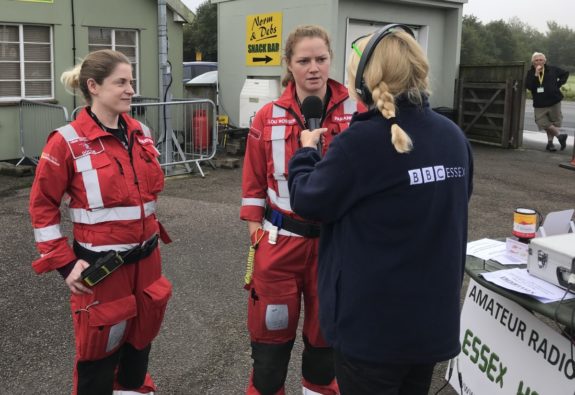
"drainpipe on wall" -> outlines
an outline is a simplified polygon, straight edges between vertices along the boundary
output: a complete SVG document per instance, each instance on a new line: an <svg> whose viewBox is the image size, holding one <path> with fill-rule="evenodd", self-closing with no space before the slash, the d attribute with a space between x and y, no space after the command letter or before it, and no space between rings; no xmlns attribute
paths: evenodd
<svg viewBox="0 0 575 395"><path fill-rule="evenodd" d="M159 88L160 100L164 102L168 102L172 100L172 96L169 90L171 69L168 63L168 48L167 25L167 11L166 0L158 0L158 29L159 51ZM164 122L160 122L160 136L164 136L162 140L164 144L163 151L163 157L165 162L172 162L172 135L170 115L170 107L165 105L161 107L161 118ZM169 171L167 167L164 170Z"/></svg>
<svg viewBox="0 0 575 395"><path fill-rule="evenodd" d="M74 4L74 0L70 0L71 6L71 17L72 21L71 25L72 31L72 51L73 57L72 64L75 65L76 61L76 49L75 28L75 17ZM76 96L74 93L73 98L73 109L77 108L76 107Z"/></svg>

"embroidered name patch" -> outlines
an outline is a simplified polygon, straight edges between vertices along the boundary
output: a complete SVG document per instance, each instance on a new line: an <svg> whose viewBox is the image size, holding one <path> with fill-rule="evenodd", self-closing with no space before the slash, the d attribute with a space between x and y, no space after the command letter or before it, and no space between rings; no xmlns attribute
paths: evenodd
<svg viewBox="0 0 575 395"><path fill-rule="evenodd" d="M350 122L352 118L352 115L350 114L346 114L339 116L334 114L332 118L334 122L342 123L346 122Z"/></svg>
<svg viewBox="0 0 575 395"><path fill-rule="evenodd" d="M68 141L68 144L75 160L76 159L88 155L92 155L100 153L104 151L103 143L98 139L94 141L90 141L85 137L80 137L74 140Z"/></svg>
<svg viewBox="0 0 575 395"><path fill-rule="evenodd" d="M268 126L293 125L297 123L296 119L292 118L271 118L266 120L265 125Z"/></svg>

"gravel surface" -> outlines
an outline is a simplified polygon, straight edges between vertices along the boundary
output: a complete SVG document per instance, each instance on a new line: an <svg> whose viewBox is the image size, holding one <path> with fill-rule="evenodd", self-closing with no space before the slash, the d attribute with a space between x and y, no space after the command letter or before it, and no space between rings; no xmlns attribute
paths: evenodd
<svg viewBox="0 0 575 395"><path fill-rule="evenodd" d="M158 394L241 394L245 389L251 365L249 341L245 325L247 295L242 286L248 243L246 226L238 218L240 199L241 168L213 170L205 166L206 178L195 175L168 179L159 203L159 217L175 242L162 248L166 276L174 283L174 294L169 306L163 328L152 349L150 370L158 386ZM27 207L32 177L11 177L0 174L0 225L3 229L0 250L0 381L0 394L65 394L70 392L73 357L73 341L67 289L58 273L36 276L29 265L36 255ZM571 159L571 145L567 150L554 153L544 153L542 144L534 144L525 149L507 150L475 144L475 189L471 204L469 231L470 240L486 237L506 237L511 231L513 210L519 206L536 208L543 213L574 206L575 172L557 166ZM297 339L286 387L288 395L301 393L299 382L301 339ZM445 364L436 369L431 394L444 384ZM455 394L450 387L441 394ZM65 222L65 231L69 232L69 223Z"/></svg>

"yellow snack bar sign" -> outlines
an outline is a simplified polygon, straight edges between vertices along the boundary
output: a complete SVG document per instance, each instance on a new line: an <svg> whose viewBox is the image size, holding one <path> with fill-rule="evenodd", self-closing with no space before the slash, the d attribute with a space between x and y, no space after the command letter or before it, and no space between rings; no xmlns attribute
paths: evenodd
<svg viewBox="0 0 575 395"><path fill-rule="evenodd" d="M282 17L282 13L271 13L269 14L248 15L246 18L246 64L249 66L277 66L281 64Z"/></svg>

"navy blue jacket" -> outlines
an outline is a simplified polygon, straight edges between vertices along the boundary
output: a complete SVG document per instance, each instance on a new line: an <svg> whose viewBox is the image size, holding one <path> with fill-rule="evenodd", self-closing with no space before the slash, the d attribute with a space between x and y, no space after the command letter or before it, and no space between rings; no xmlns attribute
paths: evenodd
<svg viewBox="0 0 575 395"><path fill-rule="evenodd" d="M539 81L539 79L535 74L535 69L533 65L527 73L525 80L526 88L531 91L533 99L533 108L541 108L550 107L557 103L559 103L564 97L560 89L567 81L569 76L569 72L554 66L544 65L544 76L542 85ZM538 87L542 87L544 88L543 92L537 92Z"/></svg>
<svg viewBox="0 0 575 395"><path fill-rule="evenodd" d="M391 143L390 123L376 110L354 115L349 129L334 139L322 161L314 148L300 148L289 162L289 183L292 209L305 218L322 222L319 256L319 282L320 322L323 333L330 344L346 356L375 363L430 363L450 359L459 353L460 294L465 260L467 237L468 201L472 191L473 164L471 150L467 140L457 125L431 110L427 102L421 107L400 99L397 114L398 123L412 138L414 149L408 154L398 154Z"/></svg>

